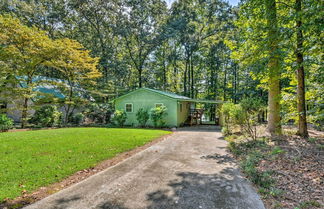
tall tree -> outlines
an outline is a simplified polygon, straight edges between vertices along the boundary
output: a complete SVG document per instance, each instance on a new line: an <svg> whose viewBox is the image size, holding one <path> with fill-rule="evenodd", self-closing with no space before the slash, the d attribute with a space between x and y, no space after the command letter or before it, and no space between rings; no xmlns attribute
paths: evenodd
<svg viewBox="0 0 324 209"><path fill-rule="evenodd" d="M90 55L88 50L81 50L84 48L79 42L75 41L66 38L64 39L60 39L55 41L55 46L59 53L58 58L50 61L49 65L59 71L66 84L60 86L64 86L65 93L65 97L63 103L63 107L65 108L65 112L64 123L66 124L68 123L70 114L73 113L74 107L81 105L82 95L77 95L77 93L84 94L79 92L84 91L87 84L94 82L97 77L98 79L101 75L97 68L98 62L98 58L92 58Z"/></svg>
<svg viewBox="0 0 324 209"><path fill-rule="evenodd" d="M297 0L295 1L296 23L296 51L297 73L297 79L298 83L297 90L297 97L298 125L298 134L302 136L303 137L308 137L307 125L306 112L305 89L305 75L304 68L303 41L304 43L303 38L302 8L302 0Z"/></svg>
<svg viewBox="0 0 324 209"><path fill-rule="evenodd" d="M149 56L162 42L164 38L164 35L162 30L162 26L164 22L167 8L165 2L160 0L149 0L145 1L139 0L129 0L121 7L121 11L119 12L120 20L121 25L119 26L120 30L119 34L123 37L125 49L128 53L131 62L130 63L135 69L137 73L138 82L137 86L141 88L143 85L143 73L146 61L147 61Z"/></svg>
<svg viewBox="0 0 324 209"><path fill-rule="evenodd" d="M24 25L17 19L10 16L0 16L0 22L1 38L0 42L1 48L0 52L1 54L1 60L10 64L10 66L16 73L14 74L17 81L17 85L23 87L16 91L18 92L23 99L21 114L22 122L22 128L24 128L28 119L28 114L29 102L31 98L35 97L33 90L34 77L37 75L38 68L50 60L54 58L57 54L54 46L44 31L41 31L34 27L30 28ZM17 89L14 86L13 89Z"/></svg>
<svg viewBox="0 0 324 209"><path fill-rule="evenodd" d="M28 27L24 25L16 18L9 16L0 16L0 62L4 62L8 63L8 67L14 71L14 77L16 80L16 86L12 86L12 90L20 96L16 98L18 102L22 97L22 107L21 112L22 128L24 128L28 120L28 114L31 100L37 98L37 92L34 91L35 87L41 83L36 82L36 77L42 75L43 67L51 67L59 69L64 68L65 76L64 78L72 78L79 81L84 77L95 78L100 75L96 69L97 59L90 57L89 52L82 49L82 45L77 42L66 39L54 41L47 36L45 32L34 27Z"/></svg>
<svg viewBox="0 0 324 209"><path fill-rule="evenodd" d="M268 129L271 135L281 135L282 133L281 127L280 110L280 79L281 75L280 62L279 35L279 31L277 17L277 13L276 0L265 0L266 15L267 25L268 52L269 58L268 64L269 76L269 87L268 104L269 110L268 125Z"/></svg>

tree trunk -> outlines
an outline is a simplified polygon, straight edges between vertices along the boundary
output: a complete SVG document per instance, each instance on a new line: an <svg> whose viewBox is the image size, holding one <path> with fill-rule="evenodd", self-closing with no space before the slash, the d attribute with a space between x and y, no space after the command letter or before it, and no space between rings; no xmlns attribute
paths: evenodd
<svg viewBox="0 0 324 209"><path fill-rule="evenodd" d="M25 128L27 122L28 110L28 104L29 98L27 97L25 97L24 100L21 119L22 125L21 123L21 128ZM26 82L27 88L29 88L32 83L32 76L29 75Z"/></svg>
<svg viewBox="0 0 324 209"><path fill-rule="evenodd" d="M306 112L305 91L305 76L303 62L304 62L303 57L303 38L302 25L302 21L300 16L302 11L302 0L296 0L295 5L297 18L296 22L297 36L296 42L297 41L296 55L297 67L297 82L298 80L297 89L297 99L298 121L298 135L302 136L303 137L308 137L307 125Z"/></svg>
<svg viewBox="0 0 324 209"><path fill-rule="evenodd" d="M184 91L184 95L187 96L187 74L188 66L188 62L186 61L185 65L184 78L183 85Z"/></svg>
<svg viewBox="0 0 324 209"><path fill-rule="evenodd" d="M28 105L29 98L28 100L28 98L24 98L24 100L22 114L21 120L22 124L21 123L21 128L25 128L27 121Z"/></svg>
<svg viewBox="0 0 324 209"><path fill-rule="evenodd" d="M195 98L194 89L194 72L193 57L191 52L191 57L190 61L191 71L190 69L191 73L191 98Z"/></svg>
<svg viewBox="0 0 324 209"><path fill-rule="evenodd" d="M224 76L223 91L223 100L226 101L226 93L227 79L227 74L226 63L224 63L223 67L224 65Z"/></svg>
<svg viewBox="0 0 324 209"><path fill-rule="evenodd" d="M142 88L142 65L138 70L139 78L138 76L139 84L139 88Z"/></svg>
<svg viewBox="0 0 324 209"><path fill-rule="evenodd" d="M190 56L188 56L188 69L187 71L188 75L188 79L187 84L188 82L187 96L191 97L191 67Z"/></svg>
<svg viewBox="0 0 324 209"><path fill-rule="evenodd" d="M234 103L237 104L237 66L238 65L234 64L234 86L233 84L234 88Z"/></svg>
<svg viewBox="0 0 324 209"><path fill-rule="evenodd" d="M268 107L269 111L268 126L269 133L273 136L277 136L282 134L281 126L280 113L280 64L279 41L279 35L277 19L276 0L265 0L266 4L267 23L268 29L268 40L269 60L268 64L269 72L269 86Z"/></svg>

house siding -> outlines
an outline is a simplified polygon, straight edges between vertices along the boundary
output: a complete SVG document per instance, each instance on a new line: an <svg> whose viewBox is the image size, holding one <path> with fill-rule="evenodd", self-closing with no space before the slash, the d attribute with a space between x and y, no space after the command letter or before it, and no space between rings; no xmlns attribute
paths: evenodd
<svg viewBox="0 0 324 209"><path fill-rule="evenodd" d="M128 125L137 126L138 122L136 118L136 112L141 108L147 109L150 111L151 108L155 107L155 104L159 103L163 103L163 105L167 107L167 111L168 115L165 118L167 126L172 127L179 125L178 120L178 109L177 100L166 96L161 95L157 93L151 92L144 89L139 90L135 91L128 94L115 100L115 110L125 110L125 105L129 103L133 104L133 112L126 113L127 115L127 119L125 124ZM151 119L148 121L148 125L153 126Z"/></svg>
<svg viewBox="0 0 324 209"><path fill-rule="evenodd" d="M178 116L177 122L178 120L177 126L179 126L183 125L186 121L189 115L190 107L190 102L178 102L177 106ZM180 106L182 103L182 111L180 111Z"/></svg>

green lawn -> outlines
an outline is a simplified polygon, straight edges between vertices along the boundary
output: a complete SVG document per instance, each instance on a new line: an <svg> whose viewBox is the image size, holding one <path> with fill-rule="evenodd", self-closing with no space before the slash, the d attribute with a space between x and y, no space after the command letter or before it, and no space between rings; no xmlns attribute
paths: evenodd
<svg viewBox="0 0 324 209"><path fill-rule="evenodd" d="M131 129L84 128L68 128L64 129L43 130L33 131L0 133L0 202L5 198L14 198L21 195L22 190L32 191L42 186L45 186L58 181L80 170L94 166L99 162L112 157L119 153L127 151L151 141L156 138L169 133L170 132L159 130Z"/></svg>

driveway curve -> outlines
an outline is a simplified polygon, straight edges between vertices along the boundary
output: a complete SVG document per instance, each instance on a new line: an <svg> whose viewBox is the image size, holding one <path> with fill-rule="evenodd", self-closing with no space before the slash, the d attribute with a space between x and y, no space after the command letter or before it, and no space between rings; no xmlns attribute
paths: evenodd
<svg viewBox="0 0 324 209"><path fill-rule="evenodd" d="M79 183L26 207L26 209L64 209L68 208L75 209L155 209L250 209L264 209L264 205L251 185L240 173L235 162L228 154L226 150L227 142L221 138L221 134L216 127L204 126L200 127L191 127L178 129L174 134L162 141L112 167L105 170Z"/></svg>

